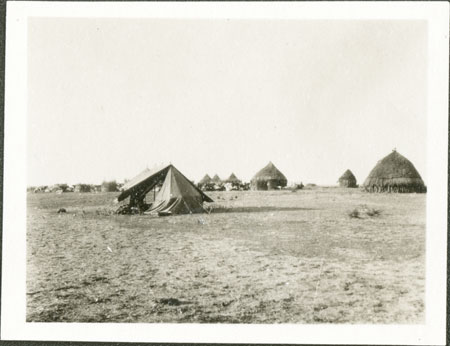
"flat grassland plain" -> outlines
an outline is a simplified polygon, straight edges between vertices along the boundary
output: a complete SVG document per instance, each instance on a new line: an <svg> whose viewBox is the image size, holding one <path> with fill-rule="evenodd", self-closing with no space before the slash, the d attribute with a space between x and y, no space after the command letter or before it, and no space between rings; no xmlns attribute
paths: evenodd
<svg viewBox="0 0 450 346"><path fill-rule="evenodd" d="M164 217L141 215L115 215L111 212L118 207L112 203L117 194L103 193L28 194L27 237L27 321L46 322L253 323L422 323L424 319L426 194L369 194L358 189L316 188L312 190L260 192L218 192L208 193L215 201L212 213ZM356 208L360 217L350 217L349 213ZM67 214L57 214L58 208L66 208ZM372 208L382 212L378 215L366 211Z"/></svg>

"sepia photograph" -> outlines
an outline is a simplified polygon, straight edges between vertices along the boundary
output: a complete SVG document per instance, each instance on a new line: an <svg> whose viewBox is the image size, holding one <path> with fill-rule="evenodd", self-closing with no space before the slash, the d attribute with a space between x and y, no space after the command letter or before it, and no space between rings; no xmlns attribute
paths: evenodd
<svg viewBox="0 0 450 346"><path fill-rule="evenodd" d="M5 189L21 189L17 220L23 232L20 255L24 262L21 322L35 330L41 325L64 327L129 325L218 327L273 326L340 327L428 327L431 314L445 319L445 300L438 304L426 297L436 291L435 299L445 292L446 228L446 178L448 74L441 84L432 85L434 41L438 37L448 66L448 13L446 37L435 35L429 19L412 14L411 18L383 17L359 16L290 16L287 3L275 8L274 15L232 15L233 4L221 15L214 14L214 4L205 5L207 15L198 15L195 5L181 4L192 11L177 11L177 3L157 12L158 3L126 15L110 4L110 16L98 11L66 15L73 8L93 8L89 5L55 4L56 12L42 11L35 4L23 18L20 50L24 94L16 99L23 103L20 182L25 183L22 187L5 182ZM441 262L433 267L444 286L434 291L434 272L427 267L435 254ZM441 103L429 98L438 85L443 85ZM432 340L421 332L417 344ZM295 14L306 4L293 4ZM272 4L258 6L267 12ZM242 5L250 12L255 4ZM443 241L443 248L429 246ZM27 8L27 1L15 9Z"/></svg>

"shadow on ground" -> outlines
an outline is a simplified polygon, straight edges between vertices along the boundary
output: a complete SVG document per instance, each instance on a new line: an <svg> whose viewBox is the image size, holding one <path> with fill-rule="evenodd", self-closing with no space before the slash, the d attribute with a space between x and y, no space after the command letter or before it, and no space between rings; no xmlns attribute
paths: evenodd
<svg viewBox="0 0 450 346"><path fill-rule="evenodd" d="M224 207L214 207L210 214L221 213L248 213L265 212L269 212L292 211L304 211L317 210L313 208L290 207L276 207L269 206L265 207L228 207L230 208Z"/></svg>

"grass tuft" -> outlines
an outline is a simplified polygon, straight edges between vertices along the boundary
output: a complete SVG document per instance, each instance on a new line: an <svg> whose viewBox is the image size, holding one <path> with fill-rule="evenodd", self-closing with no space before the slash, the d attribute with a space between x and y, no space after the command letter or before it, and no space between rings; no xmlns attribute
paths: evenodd
<svg viewBox="0 0 450 346"><path fill-rule="evenodd" d="M366 214L371 217L378 216L381 214L381 210L373 208L366 210Z"/></svg>
<svg viewBox="0 0 450 346"><path fill-rule="evenodd" d="M358 209L356 208L354 209L348 213L348 216L351 218L360 218L360 214Z"/></svg>

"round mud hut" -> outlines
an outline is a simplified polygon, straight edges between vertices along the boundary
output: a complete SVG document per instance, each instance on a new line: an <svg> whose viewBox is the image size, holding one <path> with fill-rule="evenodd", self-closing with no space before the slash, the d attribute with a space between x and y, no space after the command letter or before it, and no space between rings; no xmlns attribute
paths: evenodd
<svg viewBox="0 0 450 346"><path fill-rule="evenodd" d="M280 187L285 187L287 184L287 178L283 174L272 162L268 162L270 163L262 169L252 178L251 183L251 190L269 190L276 189Z"/></svg>
<svg viewBox="0 0 450 346"><path fill-rule="evenodd" d="M356 188L357 186L357 182L355 177L353 173L348 169L344 172L344 174L339 178L338 182L340 187L351 188Z"/></svg>
<svg viewBox="0 0 450 346"><path fill-rule="evenodd" d="M411 162L395 150L393 152L378 162L376 166L372 170L364 183L365 190L371 192L383 192L406 193L410 193L414 192L418 193L422 193L426 192L426 187L419 173Z"/></svg>

